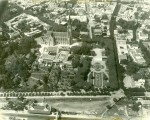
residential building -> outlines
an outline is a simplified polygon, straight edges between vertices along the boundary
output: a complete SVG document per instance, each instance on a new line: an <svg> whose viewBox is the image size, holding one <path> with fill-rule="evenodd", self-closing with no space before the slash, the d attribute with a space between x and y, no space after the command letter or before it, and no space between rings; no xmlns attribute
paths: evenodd
<svg viewBox="0 0 150 120"><path fill-rule="evenodd" d="M143 32L143 30L142 29L138 29L137 32L137 41L144 40L142 41L148 40L148 34Z"/></svg>
<svg viewBox="0 0 150 120"><path fill-rule="evenodd" d="M145 83L145 79L140 79L137 81L135 81L135 87L142 88L140 87L144 88L145 86L144 87Z"/></svg>
<svg viewBox="0 0 150 120"><path fill-rule="evenodd" d="M136 44L135 46L132 45L128 45L129 54L133 61L138 64L140 65L146 65L146 62L144 58L142 52L140 48L137 48ZM133 46L133 47L132 47ZM136 46L136 47L135 47Z"/></svg>

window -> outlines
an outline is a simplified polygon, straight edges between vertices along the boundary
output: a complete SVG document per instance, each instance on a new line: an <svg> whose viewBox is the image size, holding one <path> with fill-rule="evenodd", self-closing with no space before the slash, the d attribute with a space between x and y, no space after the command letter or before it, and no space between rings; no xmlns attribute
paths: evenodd
<svg viewBox="0 0 150 120"><path fill-rule="evenodd" d="M120 49L124 49L124 47L120 46Z"/></svg>

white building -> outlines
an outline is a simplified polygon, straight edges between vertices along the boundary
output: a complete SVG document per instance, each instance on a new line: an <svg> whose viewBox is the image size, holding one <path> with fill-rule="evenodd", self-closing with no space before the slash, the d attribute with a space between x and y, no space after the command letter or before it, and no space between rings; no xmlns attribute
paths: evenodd
<svg viewBox="0 0 150 120"><path fill-rule="evenodd" d="M122 60L127 59L128 49L127 50L127 45L125 40L118 40L116 39L117 50L118 54L119 62Z"/></svg>
<svg viewBox="0 0 150 120"><path fill-rule="evenodd" d="M133 61L138 64L141 65L145 65L146 63L146 62L143 56L142 52L140 48L138 48L138 45L128 45L129 54Z"/></svg>
<svg viewBox="0 0 150 120"><path fill-rule="evenodd" d="M140 79L137 81L135 81L135 87L141 88L140 87L144 88L145 83L145 79Z"/></svg>

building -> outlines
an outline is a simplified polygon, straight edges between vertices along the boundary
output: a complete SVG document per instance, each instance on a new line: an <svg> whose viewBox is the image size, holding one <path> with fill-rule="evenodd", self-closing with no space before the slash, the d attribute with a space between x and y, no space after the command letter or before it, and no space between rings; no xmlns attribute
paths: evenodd
<svg viewBox="0 0 150 120"><path fill-rule="evenodd" d="M87 22L87 16L85 15L71 15L70 18L72 20L76 20L76 19L80 21L81 22ZM66 16L66 19L69 20L69 16Z"/></svg>
<svg viewBox="0 0 150 120"><path fill-rule="evenodd" d="M7 36L12 39L16 37L18 37L24 34L26 36L31 37L35 37L37 34L37 36L42 33L43 30L48 30L50 29L50 25L47 24L38 19L38 18L28 14L24 13L21 14L17 16L12 19L5 22L4 23L6 29L7 27L7 32L5 32L6 36Z"/></svg>
<svg viewBox="0 0 150 120"><path fill-rule="evenodd" d="M137 31L137 41L144 40L142 41L148 40L148 34L143 32L143 30L139 29Z"/></svg>
<svg viewBox="0 0 150 120"><path fill-rule="evenodd" d="M41 65L42 63L46 65L47 65L52 63L58 53L58 47L42 47L40 50L41 55L39 57L38 61Z"/></svg>
<svg viewBox="0 0 150 120"><path fill-rule="evenodd" d="M71 37L68 32L52 32L51 35L50 40L53 44L53 46L56 45L71 45Z"/></svg>
<svg viewBox="0 0 150 120"><path fill-rule="evenodd" d="M47 104L43 103L39 103L35 104L33 102L33 104L29 106L28 111L29 113L34 114L43 114L50 115L51 113L51 106L50 106Z"/></svg>
<svg viewBox="0 0 150 120"><path fill-rule="evenodd" d="M145 59L143 57L142 53L140 49L135 49L137 50L129 50L129 54L134 62L141 65L145 65L146 63Z"/></svg>
<svg viewBox="0 0 150 120"><path fill-rule="evenodd" d="M135 81L135 87L142 88L140 87L144 88L145 86L144 87L145 83L145 79L140 79L137 81Z"/></svg>
<svg viewBox="0 0 150 120"><path fill-rule="evenodd" d="M117 51L118 55L119 62L121 62L121 60L127 60L127 56L128 52L127 45L125 40L116 40Z"/></svg>
<svg viewBox="0 0 150 120"><path fill-rule="evenodd" d="M99 36L102 35L103 32L101 28L95 28L94 27L93 32L95 36Z"/></svg>

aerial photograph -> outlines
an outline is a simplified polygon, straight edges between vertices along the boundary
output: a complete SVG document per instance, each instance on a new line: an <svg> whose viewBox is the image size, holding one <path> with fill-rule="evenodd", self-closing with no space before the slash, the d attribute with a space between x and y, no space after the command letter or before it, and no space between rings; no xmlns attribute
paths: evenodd
<svg viewBox="0 0 150 120"><path fill-rule="evenodd" d="M0 0L0 120L150 120L150 0Z"/></svg>

